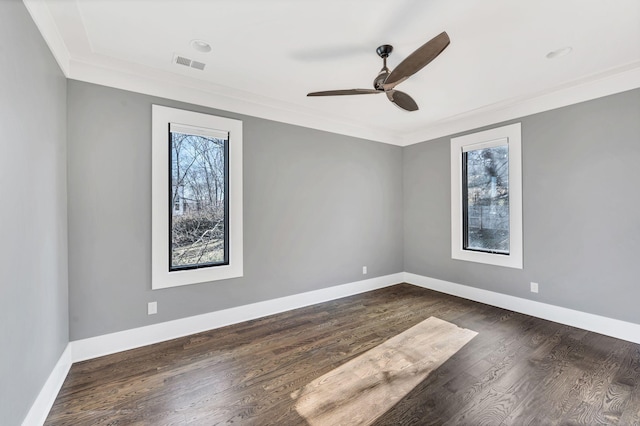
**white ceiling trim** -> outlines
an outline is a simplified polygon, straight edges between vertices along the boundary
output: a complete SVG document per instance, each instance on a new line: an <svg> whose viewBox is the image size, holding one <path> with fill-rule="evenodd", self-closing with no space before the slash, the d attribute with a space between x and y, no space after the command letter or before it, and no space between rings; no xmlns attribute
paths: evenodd
<svg viewBox="0 0 640 426"><path fill-rule="evenodd" d="M341 119L339 115L331 115L297 105L214 84L180 75L123 62L118 66L108 62L101 66L99 57L92 63L72 57L46 3L40 0L22 0L43 36L64 74L68 78L154 96L190 103L250 116L401 146L406 146L525 116L629 90L640 87L640 61L612 70L566 83L551 90L522 97L507 100L430 123L420 130L410 133L399 133L379 127Z"/></svg>
<svg viewBox="0 0 640 426"><path fill-rule="evenodd" d="M266 100L250 95L241 98L235 90L229 89L227 93L216 92L201 81L175 78L173 75L148 68L148 73L128 73L124 71L100 67L71 59L68 78L148 95L155 96L251 116L354 137L395 145L399 145L399 138L393 133L382 129L359 126L332 118L318 115L308 111L301 111L299 107L289 107L284 103L277 105L275 100Z"/></svg>
<svg viewBox="0 0 640 426"><path fill-rule="evenodd" d="M399 145L405 146L459 133L465 131L530 115L634 89L640 87L640 61L627 66L569 83L555 89L532 95L526 98L514 99L502 102L442 120L429 128L407 135Z"/></svg>
<svg viewBox="0 0 640 426"><path fill-rule="evenodd" d="M23 0L24 4L52 53L64 75L68 77L70 58L70 54L47 5L41 1L33 0Z"/></svg>
<svg viewBox="0 0 640 426"><path fill-rule="evenodd" d="M270 120L401 146L406 146L525 116L574 104L640 87L640 62L564 85L554 90L535 94L530 97L510 100L442 120L420 131L405 135L399 135L382 129L360 126L327 117L288 108L286 104L275 105L276 101L246 94L241 99L233 89L229 94L223 94L197 80L177 82L175 76L150 69L145 73L130 74L119 70L103 68L71 59L68 78L153 96L161 97Z"/></svg>

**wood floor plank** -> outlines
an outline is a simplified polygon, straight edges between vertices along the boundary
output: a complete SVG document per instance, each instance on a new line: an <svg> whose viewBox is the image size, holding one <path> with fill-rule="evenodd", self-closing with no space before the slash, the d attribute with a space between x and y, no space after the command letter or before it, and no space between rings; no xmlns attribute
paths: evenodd
<svg viewBox="0 0 640 426"><path fill-rule="evenodd" d="M393 405L476 335L473 331L460 328L450 323L434 317L430 317L391 339L342 365L308 384L291 396L296 400L296 410L312 426L329 424L348 425L368 425Z"/></svg>
<svg viewBox="0 0 640 426"><path fill-rule="evenodd" d="M479 334L424 379L375 421L375 425L481 424L500 425L607 424L631 425L640 423L640 346L581 330L405 284L399 285L282 313L79 363L73 365L45 424L50 425L201 425L233 424L250 425L304 425L309 423L296 411L296 393L333 370L337 369L432 316Z"/></svg>

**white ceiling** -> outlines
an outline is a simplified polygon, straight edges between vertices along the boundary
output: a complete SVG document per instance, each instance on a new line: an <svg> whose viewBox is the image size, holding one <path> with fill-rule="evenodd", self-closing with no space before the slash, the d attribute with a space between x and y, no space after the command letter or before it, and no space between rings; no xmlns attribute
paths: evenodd
<svg viewBox="0 0 640 426"><path fill-rule="evenodd" d="M23 0L68 78L185 101L227 110L400 145L407 145L451 133L634 88L640 86L640 0L350 0ZM335 89L370 88L382 64L374 49L382 43L395 46L388 65L391 69L421 45L444 30L448 33L452 43L440 56L397 88L412 95L421 110L409 113L396 108L383 96L306 97L307 92ZM172 63L175 53L207 64L203 71ZM214 50L200 54L189 45L194 38L208 41ZM546 53L570 45L573 53L550 61Z"/></svg>

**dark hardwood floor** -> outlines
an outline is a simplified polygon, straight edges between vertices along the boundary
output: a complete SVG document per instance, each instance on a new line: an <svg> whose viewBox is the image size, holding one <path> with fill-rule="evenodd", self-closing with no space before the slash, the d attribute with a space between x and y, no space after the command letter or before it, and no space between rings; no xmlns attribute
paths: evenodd
<svg viewBox="0 0 640 426"><path fill-rule="evenodd" d="M395 286L116 354L74 364L47 419L46 425L210 425L219 424L262 425L304 425L307 421L298 415L292 395L315 379L432 316L477 332L476 336L377 420L374 425L471 425L640 424L640 349L639 345L405 284Z"/></svg>

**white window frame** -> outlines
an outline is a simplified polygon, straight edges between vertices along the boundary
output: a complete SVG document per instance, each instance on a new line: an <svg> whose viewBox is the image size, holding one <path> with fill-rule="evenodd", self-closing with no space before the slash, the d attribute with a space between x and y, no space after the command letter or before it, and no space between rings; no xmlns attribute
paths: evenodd
<svg viewBox="0 0 640 426"><path fill-rule="evenodd" d="M234 278L243 276L243 213L242 150L243 144L242 121L152 104L152 290ZM229 264L187 270L169 271L169 202L169 147L169 127L170 123L221 131L229 133L228 179L229 193L224 195L228 198L229 208Z"/></svg>
<svg viewBox="0 0 640 426"><path fill-rule="evenodd" d="M522 208L522 159L521 136L521 122L509 125L466 135L451 139L451 255L453 259L521 269L523 268L523 231ZM509 150L509 227L510 237L509 254L502 254L465 250L463 246L463 203L462 154L466 151L484 148L508 144Z"/></svg>

